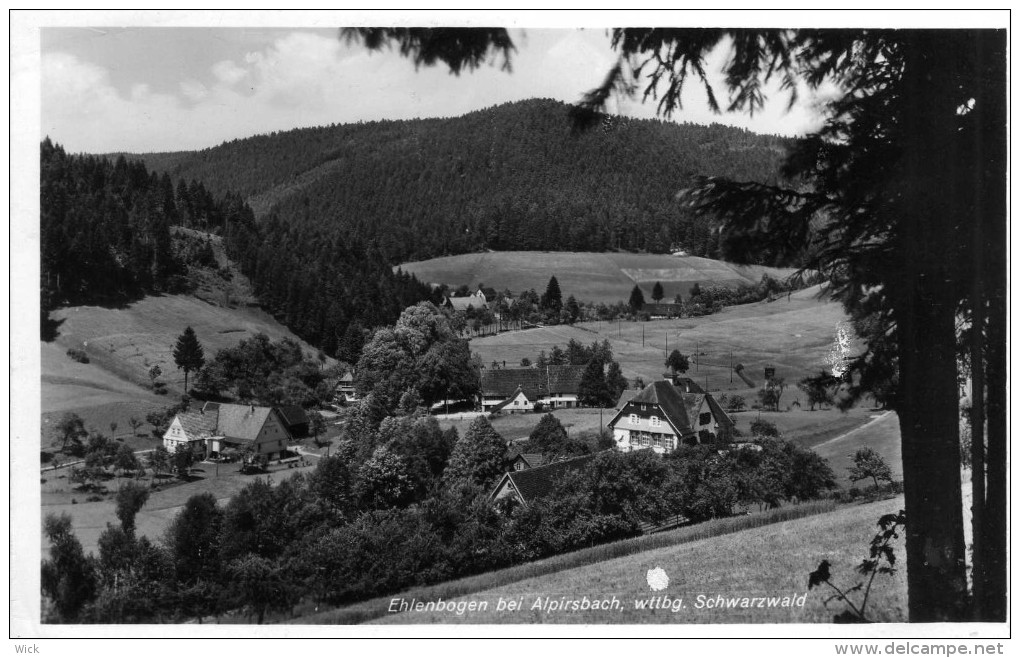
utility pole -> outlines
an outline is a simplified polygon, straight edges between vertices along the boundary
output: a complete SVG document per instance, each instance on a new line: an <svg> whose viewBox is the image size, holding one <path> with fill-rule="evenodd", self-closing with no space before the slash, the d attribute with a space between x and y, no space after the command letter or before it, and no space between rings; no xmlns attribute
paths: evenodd
<svg viewBox="0 0 1020 658"><path fill-rule="evenodd" d="M645 328L643 324L642 326L642 346L644 349L645 345Z"/></svg>
<svg viewBox="0 0 1020 658"><path fill-rule="evenodd" d="M699 344L696 340L695 360L696 370L696 374L699 370L699 353L700 351Z"/></svg>

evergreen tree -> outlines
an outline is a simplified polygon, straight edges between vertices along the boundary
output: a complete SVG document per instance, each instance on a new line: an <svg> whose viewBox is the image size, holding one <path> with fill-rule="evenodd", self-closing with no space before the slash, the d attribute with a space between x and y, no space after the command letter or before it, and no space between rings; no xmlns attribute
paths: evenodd
<svg viewBox="0 0 1020 658"><path fill-rule="evenodd" d="M621 395L628 387L628 383L626 379L623 375L619 363L615 361L610 361L607 371L606 378L607 389L610 393L610 397L606 406L610 406L614 405Z"/></svg>
<svg viewBox="0 0 1020 658"><path fill-rule="evenodd" d="M495 484L496 479L506 471L506 442L484 416L478 416L473 420L465 434L459 438L454 446L444 477L448 482L467 481L483 487L490 487Z"/></svg>
<svg viewBox="0 0 1020 658"><path fill-rule="evenodd" d="M604 362L593 358L587 365L578 386L578 403L583 406L596 407L602 407L607 406L607 400L612 397L608 387L604 370Z"/></svg>
<svg viewBox="0 0 1020 658"><path fill-rule="evenodd" d="M562 308L562 297L560 288L556 277L552 276L548 282L546 290L541 299L541 308L546 311L550 311L558 314Z"/></svg>
<svg viewBox="0 0 1020 658"><path fill-rule="evenodd" d="M189 372L200 370L205 365L204 351L192 327L188 326L178 339L173 351L173 357L178 369L182 369L185 374L185 392L187 392Z"/></svg>
<svg viewBox="0 0 1020 658"><path fill-rule="evenodd" d="M576 298L571 294L567 299L565 307L569 314L571 325L580 318L581 310Z"/></svg>
<svg viewBox="0 0 1020 658"><path fill-rule="evenodd" d="M568 438L567 432L560 421L551 413L546 413L540 420L529 436L528 441L528 450L550 456L559 454L566 443Z"/></svg>
<svg viewBox="0 0 1020 658"><path fill-rule="evenodd" d="M654 302L658 303L663 299L664 295L664 291L661 283L657 281L654 285L652 291L652 298Z"/></svg>
<svg viewBox="0 0 1020 658"><path fill-rule="evenodd" d="M637 313L643 308L645 302L643 294L639 286L635 285L631 292L630 297L628 302L632 312Z"/></svg>

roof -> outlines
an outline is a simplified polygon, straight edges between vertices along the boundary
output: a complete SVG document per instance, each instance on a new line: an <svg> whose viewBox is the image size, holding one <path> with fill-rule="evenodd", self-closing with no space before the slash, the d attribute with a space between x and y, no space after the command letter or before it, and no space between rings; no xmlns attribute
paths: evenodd
<svg viewBox="0 0 1020 658"><path fill-rule="evenodd" d="M497 396L496 395L509 397L515 394L519 387L530 400L537 400L548 392L545 372L536 368L502 368L500 369L485 369L481 371L481 388L483 395Z"/></svg>
<svg viewBox="0 0 1020 658"><path fill-rule="evenodd" d="M548 366L547 376L548 378L548 391L551 393L577 393L579 390L579 386L585 370L587 366L581 365L564 365L560 366Z"/></svg>
<svg viewBox="0 0 1020 658"><path fill-rule="evenodd" d="M657 405L662 411L667 420L680 435L691 433L704 403L706 402L717 424L730 431L734 424L712 395L704 392L693 380L682 378L678 387L666 380L656 381L649 385L633 398L629 402ZM626 404L607 425L613 427L624 413ZM698 392L686 392L682 386L685 382L690 384L690 389Z"/></svg>
<svg viewBox="0 0 1020 658"><path fill-rule="evenodd" d="M219 407L218 433L228 438L252 441L256 439L273 410L269 407L229 404L224 404Z"/></svg>
<svg viewBox="0 0 1020 658"><path fill-rule="evenodd" d="M555 488L568 474L582 470L596 457L596 453L518 471L507 472L493 491L490 497L495 495L502 487L508 479L525 504L543 497L551 493Z"/></svg>
<svg viewBox="0 0 1020 658"><path fill-rule="evenodd" d="M466 311L469 307L473 307L477 309L488 308L487 303L483 300L484 295L470 295L463 297L451 297L447 298L447 304L457 311Z"/></svg>
<svg viewBox="0 0 1020 658"><path fill-rule="evenodd" d="M660 380L654 382L646 387L629 402L638 403L655 404L662 410L665 417L677 431L682 433L692 427L683 394L670 382Z"/></svg>
<svg viewBox="0 0 1020 658"><path fill-rule="evenodd" d="M520 458L531 468L541 466L546 462L545 457L539 453L521 453L516 456Z"/></svg>
<svg viewBox="0 0 1020 658"><path fill-rule="evenodd" d="M219 410L220 403L218 402L208 401L203 404L202 410L206 412Z"/></svg>
<svg viewBox="0 0 1020 658"><path fill-rule="evenodd" d="M687 414L687 417L691 420L693 425L695 420L698 416L703 402L706 396L704 394L690 393L681 393Z"/></svg>
<svg viewBox="0 0 1020 658"><path fill-rule="evenodd" d="M193 440L211 436L216 433L218 414L215 409L211 412L195 411L190 411L176 415L185 433L185 437L189 440Z"/></svg>
<svg viewBox="0 0 1020 658"><path fill-rule="evenodd" d="M309 424L309 419L304 409L298 405L284 405L276 407L285 423L288 427L303 424Z"/></svg>
<svg viewBox="0 0 1020 658"><path fill-rule="evenodd" d="M674 377L674 384L678 387L685 393L698 393L703 394L707 392L695 381L691 378L687 377Z"/></svg>
<svg viewBox="0 0 1020 658"><path fill-rule="evenodd" d="M519 394L523 393L521 387L518 387L511 395L501 402L495 406L490 410L493 413L501 411L510 404L513 400L517 398Z"/></svg>

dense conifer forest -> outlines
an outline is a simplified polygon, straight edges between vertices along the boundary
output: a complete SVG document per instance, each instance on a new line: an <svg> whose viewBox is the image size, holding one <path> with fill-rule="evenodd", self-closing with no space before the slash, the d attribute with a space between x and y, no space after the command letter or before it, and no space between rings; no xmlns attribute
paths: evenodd
<svg viewBox="0 0 1020 658"><path fill-rule="evenodd" d="M674 198L690 175L724 176L738 180L775 182L787 140L720 125L703 126L605 116L596 131L573 132L565 104L549 100L531 100L491 107L456 118L374 122L301 129L238 140L197 152L131 156L143 159L150 169L188 180L197 179L214 193L239 192L260 218L278 217L279 222L266 222L269 240L295 226L328 239L355 240L374 247L381 258L393 263L475 251L480 249L601 251L613 249L662 252L679 243L694 255L718 255L711 217L691 215L680 209Z"/></svg>
<svg viewBox="0 0 1020 658"><path fill-rule="evenodd" d="M430 289L410 276L393 273L385 259L373 248L324 230L310 230L272 218L258 224L249 206L233 191L211 193L202 182L179 180L175 186L169 174L151 172L139 161L69 154L46 138L41 147L41 305L44 335L53 330L46 320L50 309L66 304L123 303L146 293L187 292L187 264L203 260L189 245L175 244L170 227L180 225L224 235L228 252L250 278L263 305L303 338L335 355L345 335L348 350L361 350L362 328L394 323L404 308L431 296Z"/></svg>

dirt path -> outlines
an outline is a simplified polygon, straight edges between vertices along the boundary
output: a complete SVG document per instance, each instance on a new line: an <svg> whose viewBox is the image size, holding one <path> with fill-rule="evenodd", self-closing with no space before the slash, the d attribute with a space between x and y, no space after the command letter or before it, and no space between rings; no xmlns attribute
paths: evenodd
<svg viewBox="0 0 1020 658"><path fill-rule="evenodd" d="M813 447L814 450L836 443L863 431L887 417L892 412L886 411L874 417L866 423L854 429L827 440Z"/></svg>

